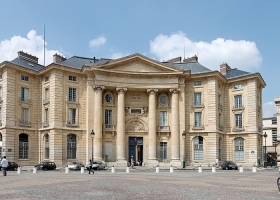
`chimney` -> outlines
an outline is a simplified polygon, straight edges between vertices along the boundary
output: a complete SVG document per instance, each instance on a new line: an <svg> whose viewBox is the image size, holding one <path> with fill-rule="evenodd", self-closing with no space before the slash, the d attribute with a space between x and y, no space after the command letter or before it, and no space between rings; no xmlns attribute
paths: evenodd
<svg viewBox="0 0 280 200"><path fill-rule="evenodd" d="M37 57L30 54L26 53L22 51L20 51L19 50L18 55L19 58L23 58L24 59L38 64L38 58Z"/></svg>
<svg viewBox="0 0 280 200"><path fill-rule="evenodd" d="M223 62L220 66L220 72L222 75L226 75L229 70L231 70L230 66L225 62Z"/></svg>
<svg viewBox="0 0 280 200"><path fill-rule="evenodd" d="M198 58L195 54L193 57L187 58L182 61L184 62L198 62Z"/></svg>
<svg viewBox="0 0 280 200"><path fill-rule="evenodd" d="M60 63L66 60L66 57L64 57L61 55L56 53L56 54L53 55L53 63Z"/></svg>
<svg viewBox="0 0 280 200"><path fill-rule="evenodd" d="M175 63L181 63L181 61L182 57L178 57L171 59L166 62Z"/></svg>

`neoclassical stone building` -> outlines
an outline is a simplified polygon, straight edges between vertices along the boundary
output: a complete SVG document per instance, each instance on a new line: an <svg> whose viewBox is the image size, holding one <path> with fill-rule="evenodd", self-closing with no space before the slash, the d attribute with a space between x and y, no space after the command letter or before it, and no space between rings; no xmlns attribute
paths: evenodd
<svg viewBox="0 0 280 200"><path fill-rule="evenodd" d="M197 56L182 61L180 57L164 62L159 62L139 54L135 54L114 60L77 57L67 59L59 55L54 55L54 62L46 67L38 64L38 58L23 52L18 52L18 57L11 61L5 61L0 64L1 110L1 154L22 165L32 165L40 161L47 160L55 161L58 166L65 166L68 162L78 160L86 163L90 159L105 161L116 166L126 166L131 157L147 166L164 165L172 165L180 167L182 163L192 166L208 166L218 161L231 160L243 166L252 166L262 154L262 90L266 84L259 73L249 73L236 69L232 69L225 63L221 64L220 71L213 71L199 64Z"/></svg>

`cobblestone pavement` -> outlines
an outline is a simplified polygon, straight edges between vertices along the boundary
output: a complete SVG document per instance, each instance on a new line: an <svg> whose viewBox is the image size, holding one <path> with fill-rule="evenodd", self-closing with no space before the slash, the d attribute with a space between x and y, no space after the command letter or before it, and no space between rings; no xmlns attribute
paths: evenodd
<svg viewBox="0 0 280 200"><path fill-rule="evenodd" d="M265 170L262 172L253 173L249 170L242 173L235 171L227 171L217 170L214 174L210 170L206 170L201 173L194 171L190 171L174 170L174 173L170 173L167 169L156 173L153 171L134 171L130 173L125 173L125 170L118 170L112 174L110 170L96 171L94 175L89 175L86 171L83 174L79 171L71 171L67 174L60 170L58 171L39 171L35 174L31 171L22 171L21 175L13 171L8 171L8 175L5 177L0 174L0 199L81 199L152 199L195 199L212 200L219 199L236 200L243 199L258 200L269 199L271 200L280 198L276 184L276 180L279 175L277 170Z"/></svg>

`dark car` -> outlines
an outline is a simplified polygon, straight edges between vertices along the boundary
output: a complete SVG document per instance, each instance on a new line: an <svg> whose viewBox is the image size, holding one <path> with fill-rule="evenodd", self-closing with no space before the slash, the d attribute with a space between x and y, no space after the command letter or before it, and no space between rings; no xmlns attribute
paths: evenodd
<svg viewBox="0 0 280 200"><path fill-rule="evenodd" d="M222 169L226 170L233 169L237 170L238 168L238 167L234 162L230 161L224 161L221 166Z"/></svg>
<svg viewBox="0 0 280 200"><path fill-rule="evenodd" d="M56 164L53 162L46 161L42 162L34 166L39 170L45 170L43 171L48 170L56 170Z"/></svg>
<svg viewBox="0 0 280 200"><path fill-rule="evenodd" d="M13 171L17 170L18 166L18 164L17 163L8 161L8 165L7 170L13 170ZM0 163L0 170L2 170L2 167Z"/></svg>

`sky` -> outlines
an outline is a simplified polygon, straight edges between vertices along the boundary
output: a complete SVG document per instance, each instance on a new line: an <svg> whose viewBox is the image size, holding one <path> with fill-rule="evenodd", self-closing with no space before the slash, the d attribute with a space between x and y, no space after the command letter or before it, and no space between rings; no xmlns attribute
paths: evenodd
<svg viewBox="0 0 280 200"><path fill-rule="evenodd" d="M139 1L127 0L108 0L104 1L90 0L50 0L46 1L26 0L0 0L1 11L0 16L0 63L6 60L10 61L17 57L17 51L23 51L38 57L40 64L44 64L44 34L46 53L45 65L52 63L52 56L57 53L69 58L73 56L104 58L118 58L132 54L138 53L159 61L164 61L179 56L187 58L196 55L200 64L212 70L219 70L221 63L226 62L230 67L253 73L259 72L267 85L263 90L263 118L272 117L276 112L274 98L280 96L280 92L277 87L280 59L280 11L280 1L276 0L265 1L257 0L175 0L171 1L163 0L143 0Z"/></svg>

